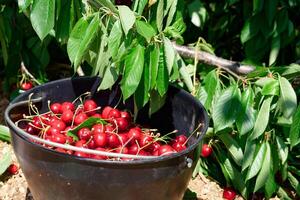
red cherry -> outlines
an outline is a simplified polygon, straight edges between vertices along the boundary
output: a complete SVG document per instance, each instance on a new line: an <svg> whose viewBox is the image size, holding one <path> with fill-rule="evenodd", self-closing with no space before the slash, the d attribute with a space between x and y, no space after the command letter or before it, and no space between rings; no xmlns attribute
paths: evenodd
<svg viewBox="0 0 300 200"><path fill-rule="evenodd" d="M153 141L153 138L149 135L141 135L138 141L139 144L141 148L145 146L150 147L150 145Z"/></svg>
<svg viewBox="0 0 300 200"><path fill-rule="evenodd" d="M80 140L76 142L75 145L77 147L86 148L86 141L84 140Z"/></svg>
<svg viewBox="0 0 300 200"><path fill-rule="evenodd" d="M93 136L93 138L94 142L97 147L105 147L108 142L108 137L106 133L95 133Z"/></svg>
<svg viewBox="0 0 300 200"><path fill-rule="evenodd" d="M115 134L109 134L108 137L108 143L111 148L115 148L119 146L120 145L120 141L118 136Z"/></svg>
<svg viewBox="0 0 300 200"><path fill-rule="evenodd" d="M95 141L94 140L90 140L87 145L89 149L95 149L96 147Z"/></svg>
<svg viewBox="0 0 300 200"><path fill-rule="evenodd" d="M33 119L32 123L34 127L38 128L42 128L42 121L40 117L36 116L33 118Z"/></svg>
<svg viewBox="0 0 300 200"><path fill-rule="evenodd" d="M129 123L127 119L125 118L116 118L115 121L119 131L124 131L129 127Z"/></svg>
<svg viewBox="0 0 300 200"><path fill-rule="evenodd" d="M78 125L85 121L88 117L85 113L80 113L75 117L74 122L77 126Z"/></svg>
<svg viewBox="0 0 300 200"><path fill-rule="evenodd" d="M74 143L74 139L70 136L66 136L66 143L69 144L73 144Z"/></svg>
<svg viewBox="0 0 300 200"><path fill-rule="evenodd" d="M46 135L51 136L56 134L60 134L61 132L59 129L52 127L51 126L48 130L47 128Z"/></svg>
<svg viewBox="0 0 300 200"><path fill-rule="evenodd" d="M105 131L106 133L110 133L114 132L115 128L115 127L109 124L107 125L105 125Z"/></svg>
<svg viewBox="0 0 300 200"><path fill-rule="evenodd" d="M54 114L58 114L62 113L62 105L59 103L54 103L50 105L50 109Z"/></svg>
<svg viewBox="0 0 300 200"><path fill-rule="evenodd" d="M34 135L38 133L38 130L34 127L32 125L28 124L25 129L26 132L30 134Z"/></svg>
<svg viewBox="0 0 300 200"><path fill-rule="evenodd" d="M120 111L117 109L111 109L109 113L108 114L108 119L113 119L122 117L121 116Z"/></svg>
<svg viewBox="0 0 300 200"><path fill-rule="evenodd" d="M72 122L74 114L73 111L69 110L64 110L64 111L61 116L61 120L68 124L70 124Z"/></svg>
<svg viewBox="0 0 300 200"><path fill-rule="evenodd" d="M80 140L84 140L88 141L89 140L91 136L91 132L89 128L83 127L85 128L81 128L77 133L77 134L80 139Z"/></svg>
<svg viewBox="0 0 300 200"><path fill-rule="evenodd" d="M69 110L74 111L75 109L74 104L70 102L63 102L61 106L61 108L62 112L66 110Z"/></svg>
<svg viewBox="0 0 300 200"><path fill-rule="evenodd" d="M84 106L84 110L88 115L92 115L96 113L97 104L96 104L94 100L86 100L84 103L83 108Z"/></svg>
<svg viewBox="0 0 300 200"><path fill-rule="evenodd" d="M32 88L33 86L34 85L30 82L25 82L21 84L21 89L26 91Z"/></svg>
<svg viewBox="0 0 300 200"><path fill-rule="evenodd" d="M104 107L104 108L102 112L102 116L104 119L108 119L108 115L109 113L113 108L109 106L108 106Z"/></svg>
<svg viewBox="0 0 300 200"><path fill-rule="evenodd" d="M67 153L67 151L65 149L61 148L55 148L55 151L62 153Z"/></svg>
<svg viewBox="0 0 300 200"><path fill-rule="evenodd" d="M66 125L63 121L59 120L53 120L52 122L51 120L50 126L59 130L62 131L66 128Z"/></svg>
<svg viewBox="0 0 300 200"><path fill-rule="evenodd" d="M150 156L151 154L150 153L143 150L140 150L137 155L146 156Z"/></svg>
<svg viewBox="0 0 300 200"><path fill-rule="evenodd" d="M99 160L105 160L109 158L106 156L104 156L93 154L92 153L91 158ZM94 150L96 150L106 152L104 151L108 151L106 149L99 147Z"/></svg>
<svg viewBox="0 0 300 200"><path fill-rule="evenodd" d="M74 155L79 157L88 158L90 157L90 155L82 152L75 152Z"/></svg>
<svg viewBox="0 0 300 200"><path fill-rule="evenodd" d="M149 144L149 148L146 148L153 152L157 151L158 154L158 151L157 150L163 145L159 142L156 142L152 143L150 146Z"/></svg>
<svg viewBox="0 0 300 200"><path fill-rule="evenodd" d="M159 156L158 151L159 150L154 150L156 151L153 151L152 155L155 156Z"/></svg>
<svg viewBox="0 0 300 200"><path fill-rule="evenodd" d="M102 124L95 124L92 128L91 130L93 135L97 133L104 133L105 131L105 126Z"/></svg>
<svg viewBox="0 0 300 200"><path fill-rule="evenodd" d="M12 164L8 167L7 171L12 175L14 175L18 174L19 170L19 168L16 164Z"/></svg>
<svg viewBox="0 0 300 200"><path fill-rule="evenodd" d="M223 192L223 198L229 200L234 200L236 196L236 193L233 189L229 188L225 188Z"/></svg>
<svg viewBox="0 0 300 200"><path fill-rule="evenodd" d="M128 148L126 147L118 146L120 147L118 147L113 151L117 153L128 154L129 152Z"/></svg>
<svg viewBox="0 0 300 200"><path fill-rule="evenodd" d="M137 140L139 140L142 135L142 132L140 128L138 127L133 127L135 128L131 128L128 133L129 140L130 138L132 141Z"/></svg>
<svg viewBox="0 0 300 200"><path fill-rule="evenodd" d="M172 147L178 152L180 152L186 149L187 148L184 144L177 142L176 142L172 144Z"/></svg>
<svg viewBox="0 0 300 200"><path fill-rule="evenodd" d="M174 143L179 143L183 144L186 143L187 137L184 135L180 135L176 136L176 137L174 141Z"/></svg>
<svg viewBox="0 0 300 200"><path fill-rule="evenodd" d="M128 149L128 153L133 155L137 155L137 154L139 150L139 146L136 144L132 144Z"/></svg>
<svg viewBox="0 0 300 200"><path fill-rule="evenodd" d="M213 150L208 144L203 144L201 152L201 156L203 157L207 157L210 156Z"/></svg>
<svg viewBox="0 0 300 200"><path fill-rule="evenodd" d="M158 155L161 156L169 155L177 152L171 147L172 146L165 144L167 145L162 145L158 150Z"/></svg>
<svg viewBox="0 0 300 200"><path fill-rule="evenodd" d="M129 112L123 111L120 112L122 118L124 118L128 120L129 122L131 119L131 114L130 116Z"/></svg>
<svg viewBox="0 0 300 200"><path fill-rule="evenodd" d="M62 134L53 134L51 137L51 141L62 144L65 144L66 142L66 136Z"/></svg>
<svg viewBox="0 0 300 200"><path fill-rule="evenodd" d="M96 113L91 116L97 118L102 118L102 115L98 113Z"/></svg>
<svg viewBox="0 0 300 200"><path fill-rule="evenodd" d="M121 144L124 145L126 144L128 140L129 140L128 135L127 133L119 133L119 139Z"/></svg>

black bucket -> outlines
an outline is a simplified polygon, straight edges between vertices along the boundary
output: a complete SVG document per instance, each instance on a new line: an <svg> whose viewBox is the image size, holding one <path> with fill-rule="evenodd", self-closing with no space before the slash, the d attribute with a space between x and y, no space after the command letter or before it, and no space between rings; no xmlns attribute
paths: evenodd
<svg viewBox="0 0 300 200"><path fill-rule="evenodd" d="M32 99L41 99L37 104L43 112L48 109L48 100L55 102L71 101L80 95L88 91L92 92L93 98L100 105L116 105L120 99L120 91L117 86L110 90L96 92L101 79L94 77L83 77L79 78L70 78L47 83L22 94L15 99L8 107L5 113L5 119L11 131L13 148L29 186L35 200L92 200L96 199L111 200L177 200L182 199L199 156L200 147L199 143L208 128L208 118L205 110L201 103L188 93L174 87L169 88L165 105L149 119L147 108L139 112L137 123L150 125L150 127L157 128L162 132L166 133L176 129L179 130L178 134L189 136L201 122L200 135L194 134L189 141L187 149L179 153L145 160L123 161L96 160L67 155L44 147L30 141L14 123L23 113L27 113L28 106L21 102L28 100L29 95L33 92ZM133 110L133 103L131 99L124 104L117 105L119 108Z"/></svg>

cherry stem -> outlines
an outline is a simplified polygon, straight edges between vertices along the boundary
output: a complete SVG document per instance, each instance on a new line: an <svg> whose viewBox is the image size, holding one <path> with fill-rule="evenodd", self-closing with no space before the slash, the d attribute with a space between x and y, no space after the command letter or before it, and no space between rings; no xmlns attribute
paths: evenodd
<svg viewBox="0 0 300 200"><path fill-rule="evenodd" d="M193 135L195 133L196 133L199 128L203 126L202 125L204 124L200 123L199 124L195 130L191 133L187 139L183 144L184 147L186 144Z"/></svg>

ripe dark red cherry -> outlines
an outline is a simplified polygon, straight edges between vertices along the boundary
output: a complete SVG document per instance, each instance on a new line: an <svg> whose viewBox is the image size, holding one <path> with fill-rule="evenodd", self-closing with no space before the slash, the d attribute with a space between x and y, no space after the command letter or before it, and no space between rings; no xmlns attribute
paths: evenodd
<svg viewBox="0 0 300 200"><path fill-rule="evenodd" d="M59 103L54 103L50 105L50 109L54 114L58 114L62 113L62 105Z"/></svg>
<svg viewBox="0 0 300 200"><path fill-rule="evenodd" d="M76 116L75 117L74 122L77 126L78 125L85 121L88 117L85 113L80 113Z"/></svg>
<svg viewBox="0 0 300 200"><path fill-rule="evenodd" d="M66 110L69 110L74 111L75 109L74 104L70 102L63 102L61 106L61 108L62 112Z"/></svg>
<svg viewBox="0 0 300 200"><path fill-rule="evenodd" d="M186 146L182 143L176 142L172 144L172 147L178 152L180 152L186 149Z"/></svg>
<svg viewBox="0 0 300 200"><path fill-rule="evenodd" d="M236 192L232 189L230 188L225 188L223 192L223 198L227 200L234 200L236 196Z"/></svg>
<svg viewBox="0 0 300 200"><path fill-rule="evenodd" d="M82 140L88 141L90 138L92 134L91 133L90 129L85 127L83 128L81 128L78 132L77 134L81 141Z"/></svg>
<svg viewBox="0 0 300 200"><path fill-rule="evenodd" d="M93 139L96 147L105 147L108 142L108 137L106 133L100 132L101 133L96 133L93 135Z"/></svg>
<svg viewBox="0 0 300 200"><path fill-rule="evenodd" d="M32 88L33 86L34 85L30 82L25 82L21 84L21 89L26 91Z"/></svg>
<svg viewBox="0 0 300 200"><path fill-rule="evenodd" d="M18 174L19 170L19 168L16 164L12 164L8 167L7 171L12 175L14 175Z"/></svg>
<svg viewBox="0 0 300 200"><path fill-rule="evenodd" d="M61 120L65 122L66 124L70 124L72 122L74 114L73 111L69 110L64 110L64 111L61 116Z"/></svg>
<svg viewBox="0 0 300 200"><path fill-rule="evenodd" d="M108 106L104 107L104 108L102 112L102 116L104 119L108 119L108 115L109 113L113 108L109 106Z"/></svg>
<svg viewBox="0 0 300 200"><path fill-rule="evenodd" d="M122 118L123 117L119 118L116 118L115 121L119 131L123 131L127 130L128 126L129 128L129 123L127 119L126 118Z"/></svg>
<svg viewBox="0 0 300 200"><path fill-rule="evenodd" d="M84 110L88 115L92 115L96 113L97 104L96 104L94 100L86 100L84 103L83 108L84 106Z"/></svg>
<svg viewBox="0 0 300 200"><path fill-rule="evenodd" d="M92 128L91 130L93 135L97 133L104 133L105 131L105 126L102 124L95 124Z"/></svg>
<svg viewBox="0 0 300 200"><path fill-rule="evenodd" d="M166 144L167 145L162 145L158 150L158 154L159 156L163 156L172 154L176 152L171 146Z"/></svg>
<svg viewBox="0 0 300 200"><path fill-rule="evenodd" d="M207 157L210 156L213 150L212 149L208 144L203 144L201 152L201 156L203 157Z"/></svg>
<svg viewBox="0 0 300 200"><path fill-rule="evenodd" d="M119 110L115 109L111 109L109 113L108 114L108 119L113 119L122 117L121 116L121 114Z"/></svg>

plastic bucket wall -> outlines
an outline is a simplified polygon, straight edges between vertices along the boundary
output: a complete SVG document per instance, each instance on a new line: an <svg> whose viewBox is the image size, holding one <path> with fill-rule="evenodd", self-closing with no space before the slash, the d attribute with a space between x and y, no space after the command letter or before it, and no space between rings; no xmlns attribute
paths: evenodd
<svg viewBox="0 0 300 200"><path fill-rule="evenodd" d="M89 200L93 199L114 200L142 200L162 200L166 199L171 200L178 200L182 198L186 189L194 168L199 157L199 142L207 130L208 122L206 111L200 103L185 91L172 87L169 88L165 105L149 119L147 109L140 111L137 121L141 124L147 124L154 128L158 128L161 132L166 133L175 129L179 130L178 134L184 133L188 137L201 122L202 126L200 127L201 135L194 134L189 141L187 149L179 153L153 159L149 160L140 160L123 162L94 160L67 155L43 147L30 141L22 135L21 130L12 123L28 110L27 105L20 105L16 106L17 103L28 99L29 94L33 93L32 99L42 96L42 101L37 103L42 111L48 109L48 100L55 102L70 101L87 91L91 91L93 97L99 105L116 105L120 98L120 91L116 86L111 90L96 92L97 87L101 79L93 77L81 77L83 78L65 79L52 82L42 85L22 94L13 101L7 109L5 113L5 119L11 131L13 148L29 186L35 200L65 200L69 199L78 200ZM126 109L133 110L133 105L132 100L128 100L126 103L118 106L122 109ZM192 161L192 165L188 167L188 161Z"/></svg>

